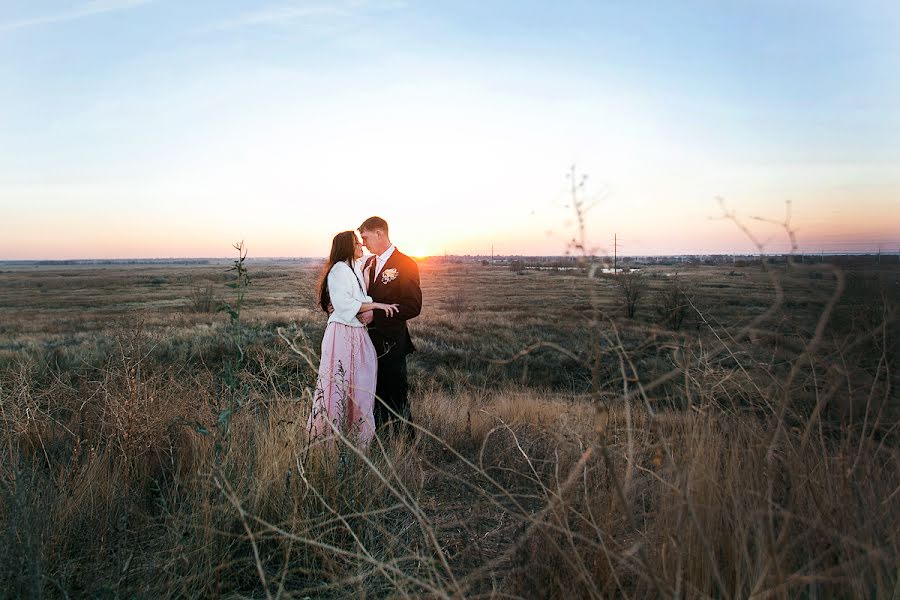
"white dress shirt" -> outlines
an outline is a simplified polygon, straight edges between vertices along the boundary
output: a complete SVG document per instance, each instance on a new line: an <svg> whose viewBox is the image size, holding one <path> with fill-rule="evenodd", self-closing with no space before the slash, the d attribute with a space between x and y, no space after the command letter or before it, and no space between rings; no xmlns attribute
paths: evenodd
<svg viewBox="0 0 900 600"><path fill-rule="evenodd" d="M386 263L393 253L396 247L393 244L381 254L376 257L376 261L375 268L376 268L375 275L377 277L383 269Z"/></svg>
<svg viewBox="0 0 900 600"><path fill-rule="evenodd" d="M327 277L327 282L330 299L334 310L328 319L328 323L335 322L354 327L364 327L363 323L358 320L357 315L362 304L372 302L372 298L364 293L365 286L361 270L361 261L354 261L352 269L346 262L338 262L330 270Z"/></svg>

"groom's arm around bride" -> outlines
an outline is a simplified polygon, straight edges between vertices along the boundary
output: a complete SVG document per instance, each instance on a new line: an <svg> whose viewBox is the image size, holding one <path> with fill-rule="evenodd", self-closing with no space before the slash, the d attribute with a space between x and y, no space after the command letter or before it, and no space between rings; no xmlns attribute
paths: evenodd
<svg viewBox="0 0 900 600"><path fill-rule="evenodd" d="M370 328L371 332L384 339L391 347L379 348L379 352L400 352L405 355L415 351L406 322L420 314L422 305L422 297L418 267L414 260L395 249L387 264L376 275L375 270L376 257L371 257L369 271L370 276L369 293L374 298L391 298L391 304L398 304L398 312L389 318L384 312L375 311Z"/></svg>

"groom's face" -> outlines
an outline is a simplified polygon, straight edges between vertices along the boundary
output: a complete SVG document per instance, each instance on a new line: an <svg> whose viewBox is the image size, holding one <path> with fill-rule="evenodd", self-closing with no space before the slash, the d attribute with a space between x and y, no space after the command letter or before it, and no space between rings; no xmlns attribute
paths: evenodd
<svg viewBox="0 0 900 600"><path fill-rule="evenodd" d="M380 254L386 250L388 246L385 242L387 238L386 234L380 230L361 230L360 233L363 245L371 252L375 254Z"/></svg>

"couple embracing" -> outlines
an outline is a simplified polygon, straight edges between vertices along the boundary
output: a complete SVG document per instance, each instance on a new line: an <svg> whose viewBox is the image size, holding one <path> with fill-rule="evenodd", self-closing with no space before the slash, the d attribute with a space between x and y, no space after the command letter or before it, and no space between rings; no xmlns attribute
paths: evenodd
<svg viewBox="0 0 900 600"><path fill-rule="evenodd" d="M329 315L321 350L321 359L308 427L311 438L328 437L338 432L365 449L378 431L401 426L411 437L412 429L396 417L410 421L406 356L415 350L405 321L420 315L422 300L418 267L413 260L396 249L390 240L387 221L379 217L370 217L358 229L362 243L353 231L341 232L334 237L330 255L319 289L319 305ZM363 261L363 245L373 254Z"/></svg>

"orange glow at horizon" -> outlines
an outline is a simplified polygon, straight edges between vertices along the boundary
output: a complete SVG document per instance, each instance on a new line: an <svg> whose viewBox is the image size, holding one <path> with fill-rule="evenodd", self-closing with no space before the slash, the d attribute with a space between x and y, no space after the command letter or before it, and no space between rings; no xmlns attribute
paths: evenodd
<svg viewBox="0 0 900 600"><path fill-rule="evenodd" d="M465 197L453 203L454 192L422 200L416 192L397 193L389 202L376 199L389 196L384 190L370 198L343 198L339 213L313 203L260 204L249 210L210 210L205 204L153 203L151 191L136 191L151 199L132 203L96 201L95 206L85 205L86 191L70 198L58 191L39 209L2 207L7 226L0 242L0 260L230 257L233 243L244 240L252 257L319 257L327 255L333 234L355 227L374 213L389 221L392 243L409 256L476 255L502 255L565 255L577 228L572 210L553 198L560 193L560 179L541 175L541 187L530 191L525 183L508 194L513 200L490 202ZM588 213L585 225L588 245L601 255L612 253L613 234L617 234L622 255L737 253L756 253L754 243L732 222L722 218L721 210L705 186L674 188L670 180L652 185L623 185ZM789 251L788 235L780 225L754 220L754 216L777 221L785 215L784 196L793 191L791 224L801 252L875 250L881 245L886 252L897 252L900 212L895 185L889 183L880 187L782 189L755 189L728 200L728 208L735 211L768 253Z"/></svg>
<svg viewBox="0 0 900 600"><path fill-rule="evenodd" d="M0 260L91 259L231 257L232 243L244 240L252 257L314 257L327 255L331 237L342 228L325 225L304 231L300 227L228 226L205 227L203 223L193 227L187 222L170 225L150 220L142 224L91 223L86 220L43 224L16 222L0 242ZM391 225L392 243L405 254L417 258L454 255L522 255L563 255L572 250L570 243L575 232L572 220L565 215L532 223L522 218L498 222L496 226L464 231L439 230L427 213L415 219L407 217L401 225ZM617 234L621 255L732 253L757 252L753 242L731 221L717 220L712 202L706 214L644 214L642 219L606 224L602 216L592 217L586 225L589 245L597 255L612 254L612 235ZM792 222L800 252L873 250L882 245L885 252L897 252L900 217L875 210L857 210L851 214L814 213L810 219L797 209ZM782 226L745 218L744 223L768 253L789 251L789 239ZM390 220L390 210L380 211Z"/></svg>

